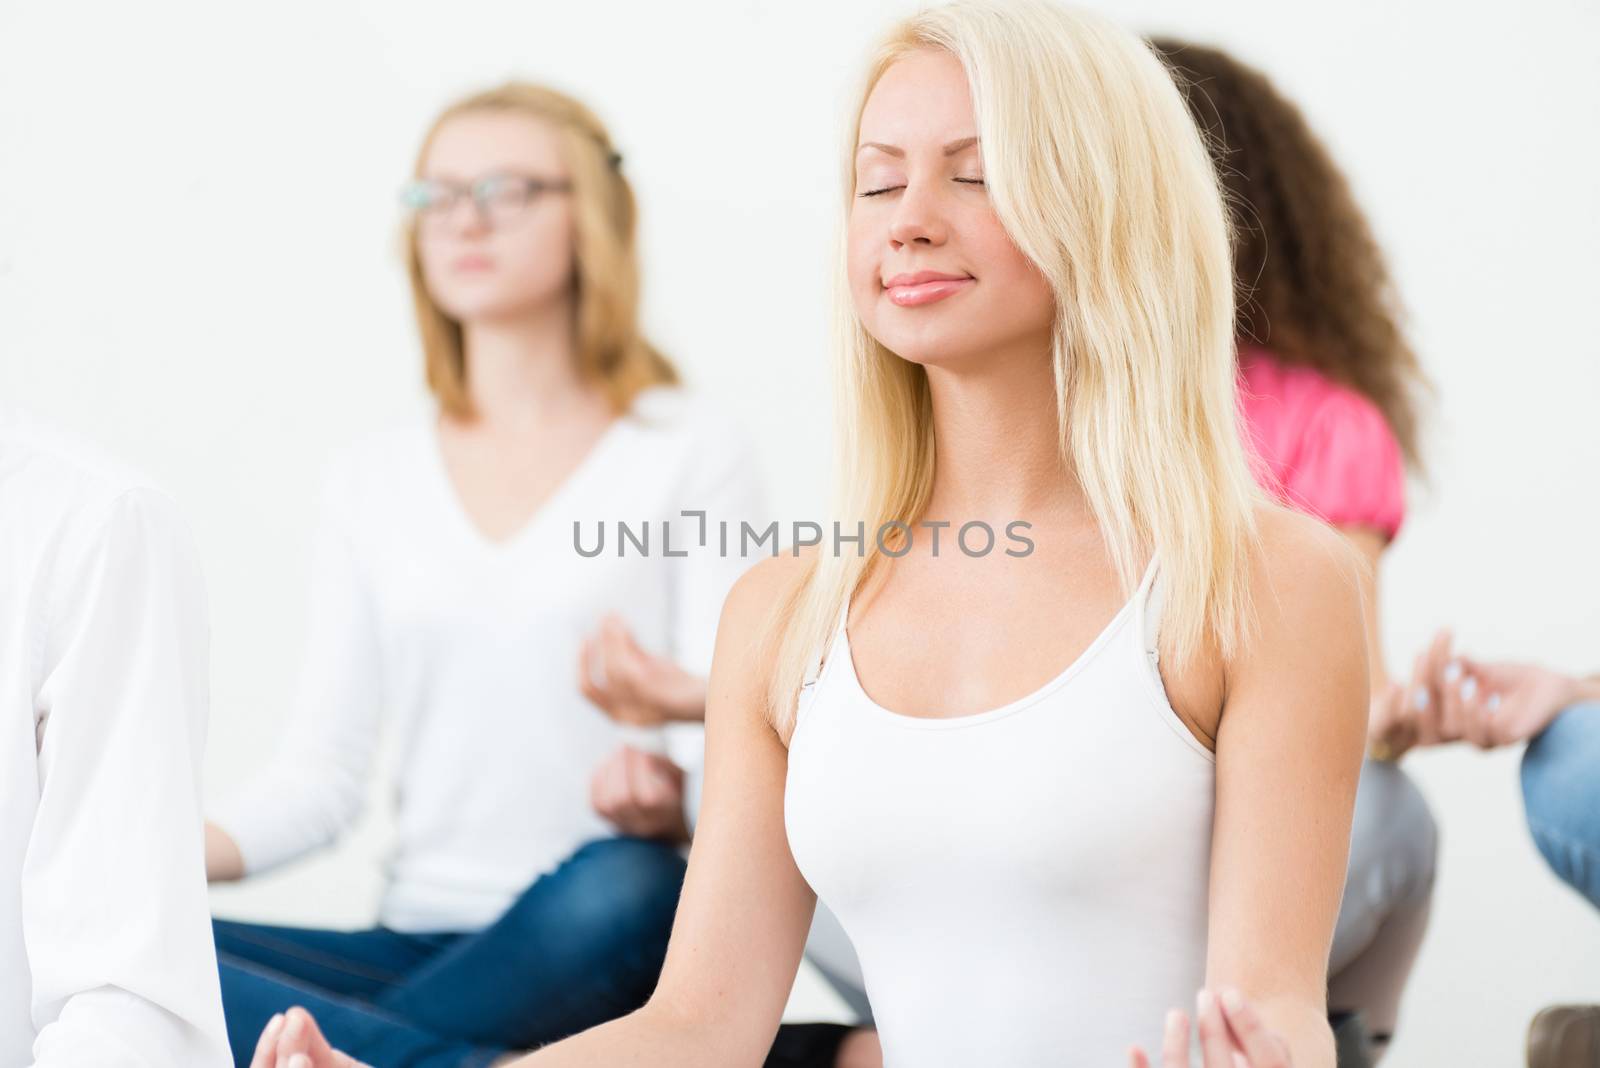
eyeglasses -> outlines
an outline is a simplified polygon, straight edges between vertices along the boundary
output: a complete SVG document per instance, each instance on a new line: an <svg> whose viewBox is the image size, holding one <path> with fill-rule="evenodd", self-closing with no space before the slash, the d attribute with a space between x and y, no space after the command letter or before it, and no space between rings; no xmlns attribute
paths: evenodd
<svg viewBox="0 0 1600 1068"><path fill-rule="evenodd" d="M464 199L470 198L480 219L489 228L501 228L517 221L532 202L546 194L571 191L571 181L504 174L491 174L478 179L468 186L436 180L416 179L406 184L401 191L401 202L424 229L437 230L454 216L457 205Z"/></svg>

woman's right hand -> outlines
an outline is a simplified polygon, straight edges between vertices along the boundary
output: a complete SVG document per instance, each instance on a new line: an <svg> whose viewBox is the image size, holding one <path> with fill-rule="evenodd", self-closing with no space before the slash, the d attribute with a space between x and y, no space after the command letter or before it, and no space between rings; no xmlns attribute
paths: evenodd
<svg viewBox="0 0 1600 1068"><path fill-rule="evenodd" d="M1201 991L1197 1004L1196 1024L1201 1052L1200 1068L1292 1068L1288 1045L1284 1038L1269 1027L1254 1006L1240 992L1230 989L1217 996L1208 991ZM1182 1010L1174 1009L1168 1013L1163 1033L1162 1056L1159 1068L1190 1068L1190 1020ZM1152 1063L1140 1047L1130 1049L1129 1068L1152 1068Z"/></svg>
<svg viewBox="0 0 1600 1068"><path fill-rule="evenodd" d="M287 1013L274 1015L264 1029L250 1064L250 1068L373 1068L340 1051L333 1049L321 1032L311 1014L303 1008L297 1006L289 1009Z"/></svg>

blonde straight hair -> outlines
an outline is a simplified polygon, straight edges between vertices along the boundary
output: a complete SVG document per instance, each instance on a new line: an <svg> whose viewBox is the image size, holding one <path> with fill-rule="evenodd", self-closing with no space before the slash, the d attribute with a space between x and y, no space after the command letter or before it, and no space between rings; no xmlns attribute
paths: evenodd
<svg viewBox="0 0 1600 1068"><path fill-rule="evenodd" d="M637 393L653 385L677 383L678 375L672 364L642 336L638 321L640 282L635 242L637 221L636 200L605 127L587 107L563 92L530 83L514 81L466 97L450 105L434 120L418 152L413 172L419 176L435 134L448 120L466 113L493 112L518 114L547 122L557 130L571 179L575 239L575 335L579 372L587 382L600 386L617 412L627 411ZM472 418L461 324L440 308L428 291L423 278L414 223L408 222L404 237L409 278L424 357L426 383L445 412L460 419Z"/></svg>
<svg viewBox="0 0 1600 1068"><path fill-rule="evenodd" d="M1236 423L1233 288L1227 220L1210 156L1168 71L1141 39L1100 17L1040 0L957 0L907 18L885 38L870 62L845 147L845 211L851 203L860 115L873 86L894 61L917 50L942 49L958 58L970 84L990 201L1011 239L1048 280L1057 298L1052 357L1062 457L1081 482L1125 591L1130 596L1153 556L1165 581L1162 652L1179 665L1207 646L1231 657L1249 628L1248 570L1256 539L1256 489ZM787 739L806 670L823 651L845 605L882 557L872 534L890 521L916 522L929 499L935 463L931 400L925 369L895 355L868 335L850 302L841 237L836 294L837 515L867 525L866 555L818 551L794 593L777 605L766 638L777 646L767 701L774 730Z"/></svg>

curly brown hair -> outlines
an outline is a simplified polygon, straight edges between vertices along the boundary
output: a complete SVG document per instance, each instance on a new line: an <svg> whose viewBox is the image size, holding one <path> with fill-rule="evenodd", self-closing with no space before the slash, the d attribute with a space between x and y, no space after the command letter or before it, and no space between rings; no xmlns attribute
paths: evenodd
<svg viewBox="0 0 1600 1068"><path fill-rule="evenodd" d="M1235 334L1268 346L1284 362L1310 367L1366 396L1380 409L1413 469L1420 469L1420 398L1432 389L1399 326L1400 305L1381 250L1345 179L1298 109L1260 72L1217 49L1157 36L1149 42L1173 73L1211 152L1233 217L1235 278L1238 291Z"/></svg>

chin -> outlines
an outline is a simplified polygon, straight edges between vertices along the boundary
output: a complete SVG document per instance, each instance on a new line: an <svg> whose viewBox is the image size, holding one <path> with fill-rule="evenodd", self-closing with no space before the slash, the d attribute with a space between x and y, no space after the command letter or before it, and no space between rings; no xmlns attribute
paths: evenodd
<svg viewBox="0 0 1600 1068"><path fill-rule="evenodd" d="M435 299L441 308L452 318L462 323L477 322L486 322L514 317L527 309L528 302L525 298L515 299L484 293L436 295Z"/></svg>
<svg viewBox="0 0 1600 1068"><path fill-rule="evenodd" d="M872 334L880 344L901 359L924 366L955 366L975 358L982 350L981 346L975 346L963 332L938 329L930 324L930 328L918 330L894 330Z"/></svg>

